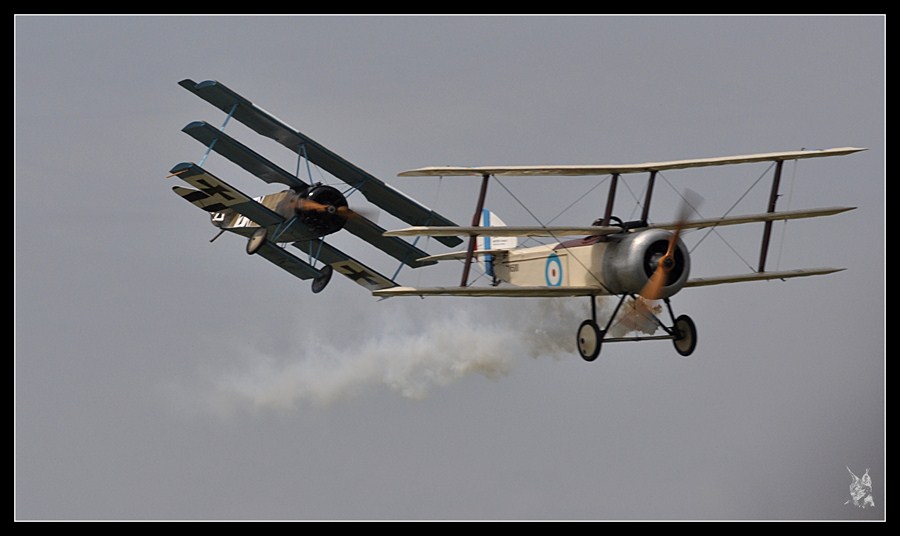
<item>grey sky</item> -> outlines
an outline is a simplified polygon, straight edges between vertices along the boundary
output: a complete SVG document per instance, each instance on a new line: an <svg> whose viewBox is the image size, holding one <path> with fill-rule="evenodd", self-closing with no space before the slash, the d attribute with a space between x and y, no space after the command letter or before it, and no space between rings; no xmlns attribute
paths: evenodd
<svg viewBox="0 0 900 536"><path fill-rule="evenodd" d="M602 17L550 18L17 17L15 21L15 517L27 519L874 519L884 518L884 272L885 22L883 17ZM677 313L689 313L698 325L699 348L686 360L666 342L606 345L596 363L584 363L574 350L574 329L588 315L587 300L376 299L338 275L322 295L266 262L245 256L243 240L230 234L209 245L214 230L203 213L173 195L165 172L179 161L198 161L204 149L179 130L193 119L220 124L225 115L176 85L182 78L217 79L353 162L461 224L471 219L477 180L396 178L399 171L427 165L625 163L840 146L869 147L865 153L786 166L779 209L843 205L860 207L848 214L775 226L769 267L846 266L847 271L824 277L684 290L672 300ZM702 193L704 216L722 215L765 169L764 164L666 173L670 184ZM545 223L601 179L552 177L503 181ZM692 254L694 276L743 273L749 268L714 234ZM275 190L213 155L205 167L252 196ZM228 132L289 170L296 164L290 152L232 122ZM876 509L848 507L848 466L858 475L870 467ZM606 189L602 185L554 223L587 225L602 212ZM328 241L390 275L397 264L349 235ZM494 185L487 204L509 224L535 223L505 191ZM405 284L454 284L459 264L399 272ZM759 224L721 231L751 265L759 254ZM645 184L642 176L619 188L618 215L629 217ZM668 221L675 212L676 194L659 182L651 218ZM764 211L768 176L732 213ZM382 213L381 226L401 225ZM429 241L429 252L448 251Z"/></svg>

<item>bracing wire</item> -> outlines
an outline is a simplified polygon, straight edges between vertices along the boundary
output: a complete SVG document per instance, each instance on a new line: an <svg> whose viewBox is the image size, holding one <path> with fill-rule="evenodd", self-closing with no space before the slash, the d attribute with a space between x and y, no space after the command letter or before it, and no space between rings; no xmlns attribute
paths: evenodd
<svg viewBox="0 0 900 536"><path fill-rule="evenodd" d="M628 184L628 180L622 180L621 182L625 187L628 191L634 200L635 204L632 208L627 219L629 220L633 218L635 210L643 206L639 198L635 195L633 191Z"/></svg>
<svg viewBox="0 0 900 536"><path fill-rule="evenodd" d="M697 248L710 234L714 232L732 252L754 272L756 271L752 265L719 233L714 225L700 238L688 252L693 253ZM766 175L775 164L773 161L735 202L729 207L721 217L723 218L729 215L732 211ZM662 173L659 173L668 185L680 196L685 199L674 187ZM703 216L693 207L691 207L697 214Z"/></svg>
<svg viewBox="0 0 900 536"><path fill-rule="evenodd" d="M611 177L607 175L567 206L555 216L548 221L547 224L548 225L552 223L562 215L583 199L588 195L594 190L607 181Z"/></svg>
<svg viewBox="0 0 900 536"><path fill-rule="evenodd" d="M500 181L498 177L494 176L495 180L530 216L542 227L548 227L526 206ZM569 256L576 261L600 286L610 294L614 294L583 262L574 255ZM569 250L557 236L550 234L554 241L555 240L558 245L567 250Z"/></svg>

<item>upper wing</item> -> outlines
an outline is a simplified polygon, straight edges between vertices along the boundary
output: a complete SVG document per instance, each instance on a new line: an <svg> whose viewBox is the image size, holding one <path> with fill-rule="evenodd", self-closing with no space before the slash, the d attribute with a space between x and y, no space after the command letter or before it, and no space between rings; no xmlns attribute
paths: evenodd
<svg viewBox="0 0 900 536"><path fill-rule="evenodd" d="M326 264L330 265L333 269L349 278L355 282L371 291L395 287L396 285L393 281L349 256L336 248L321 240L295 241L293 245Z"/></svg>
<svg viewBox="0 0 900 536"><path fill-rule="evenodd" d="M193 190L177 186L173 187L174 191L191 203L208 212L217 212L229 208L249 218L262 226L274 225L283 222L284 218L213 175L194 163L180 163L169 171L198 189Z"/></svg>
<svg viewBox="0 0 900 536"><path fill-rule="evenodd" d="M823 150L778 152L660 162L652 162L637 164L588 165L526 166L499 166L461 167L445 166L427 167L401 172L398 176L481 176L485 175L504 176L566 176L624 174L711 166L715 166L768 161L779 161L845 155L864 150L864 148L844 147Z"/></svg>
<svg viewBox="0 0 900 536"><path fill-rule="evenodd" d="M370 202L411 225L422 225L433 224L451 226L453 222L410 198L306 136L248 100L216 81L206 81L199 83L186 79L179 84L235 118L261 135L274 139L289 149L302 155L332 175L358 189ZM443 237L437 240L451 247L460 244L461 240L455 237Z"/></svg>

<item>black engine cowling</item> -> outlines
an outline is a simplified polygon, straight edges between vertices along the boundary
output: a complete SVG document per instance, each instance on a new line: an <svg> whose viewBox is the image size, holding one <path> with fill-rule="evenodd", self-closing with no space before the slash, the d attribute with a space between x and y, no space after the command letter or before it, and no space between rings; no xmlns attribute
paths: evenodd
<svg viewBox="0 0 900 536"><path fill-rule="evenodd" d="M301 222L317 235L324 236L339 231L346 223L348 202L342 193L333 187L317 183L301 194L295 211Z"/></svg>
<svg viewBox="0 0 900 536"><path fill-rule="evenodd" d="M628 234L619 241L610 242L605 255L603 265L604 283L614 294L631 293L640 293L658 266L658 262L666 253L672 232L660 229L653 229ZM662 298L670 297L680 290L688 280L690 269L690 253L679 238L674 255L674 265L669 273L662 292Z"/></svg>

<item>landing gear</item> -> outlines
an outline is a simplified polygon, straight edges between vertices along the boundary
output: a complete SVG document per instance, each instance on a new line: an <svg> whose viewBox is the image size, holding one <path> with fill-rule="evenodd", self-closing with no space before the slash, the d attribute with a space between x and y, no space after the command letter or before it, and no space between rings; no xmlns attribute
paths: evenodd
<svg viewBox="0 0 900 536"><path fill-rule="evenodd" d="M251 255L255 254L266 241L267 235L267 229L264 227L260 227L255 231L248 240L246 247L247 254Z"/></svg>
<svg viewBox="0 0 900 536"><path fill-rule="evenodd" d="M686 357L692 354L696 346L697 340L697 334L695 324L689 316L685 315L680 315L675 321L672 329L673 333L673 343L676 350L680 355Z"/></svg>
<svg viewBox="0 0 900 536"><path fill-rule="evenodd" d="M659 308L654 308L655 313L646 304L633 304L644 308L642 315L647 317L643 320L652 320L666 333L661 335L617 337L609 337L608 333L622 305L627 298L638 300L638 296L626 295L621 296L616 306L605 325L601 328L597 322L596 297L591 297L591 317L580 324L576 336L576 341L579 354L586 361L590 362L596 359L604 342L632 342L650 340L671 340L677 352L682 356L687 357L694 352L697 342L697 331L693 321L688 315L681 315L676 318L668 298L664 300L673 324L667 327L657 315ZM629 311L629 315L634 313Z"/></svg>
<svg viewBox="0 0 900 536"><path fill-rule="evenodd" d="M313 279L312 286L312 293L320 293L326 287L330 280L333 273L333 269L331 265L324 265L320 270L322 275Z"/></svg>
<svg viewBox="0 0 900 536"><path fill-rule="evenodd" d="M588 319L582 322L578 329L577 336L577 345L579 353L584 360L590 362L595 360L600 352L603 335L595 321Z"/></svg>

